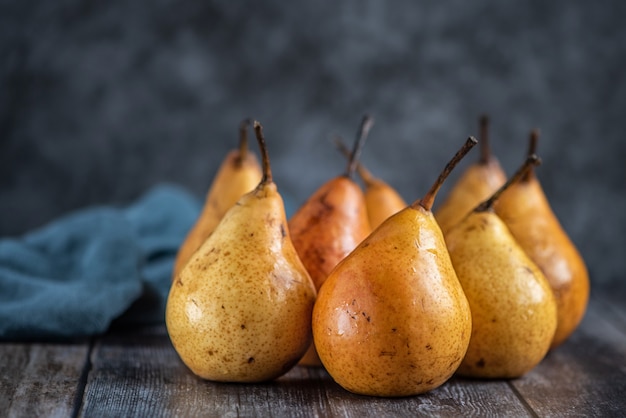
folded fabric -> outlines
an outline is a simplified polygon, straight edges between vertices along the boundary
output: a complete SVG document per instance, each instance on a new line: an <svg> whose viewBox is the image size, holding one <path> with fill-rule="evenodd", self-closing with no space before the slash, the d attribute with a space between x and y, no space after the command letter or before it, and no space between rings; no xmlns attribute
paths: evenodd
<svg viewBox="0 0 626 418"><path fill-rule="evenodd" d="M155 323L164 321L164 308L171 281L171 273L177 249L200 212L200 200L174 185L160 185L151 190L133 205L122 209L102 207L88 209L73 213L19 239L0 239L0 340L56 340L95 335L105 332L114 320L127 323Z"/></svg>

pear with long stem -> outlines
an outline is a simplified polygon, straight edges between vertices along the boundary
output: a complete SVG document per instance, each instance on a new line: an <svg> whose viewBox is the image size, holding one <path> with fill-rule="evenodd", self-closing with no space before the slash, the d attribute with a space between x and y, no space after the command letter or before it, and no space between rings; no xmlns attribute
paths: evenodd
<svg viewBox="0 0 626 418"><path fill-rule="evenodd" d="M197 250L213 231L228 209L232 207L242 195L254 189L262 177L261 167L254 153L248 150L247 132L251 121L247 119L240 123L240 132L239 147L229 152L224 159L217 172L208 191L201 213L187 235L180 247L175 260L172 277L173 281L195 251Z"/></svg>
<svg viewBox="0 0 626 418"><path fill-rule="evenodd" d="M355 170L358 164L358 158L373 122L371 116L365 115L360 124L352 151L350 153L345 173L331 179L318 188L294 214L289 221L289 227L294 245L299 256L318 289L319 289L332 269L370 233L370 226L368 221L363 192L360 187L353 179ZM299 363L308 366L321 366L313 344Z"/></svg>
<svg viewBox="0 0 626 418"><path fill-rule="evenodd" d="M469 303L472 316L472 335L468 349L457 373L467 376L486 378L513 378L521 376L536 366L544 357L548 351L557 326L557 312L556 303L547 279L514 238L503 221L494 213L493 206L507 189L515 184L540 161L533 153L510 179L489 198L480 204L446 234L445 238L453 265Z"/></svg>
<svg viewBox="0 0 626 418"><path fill-rule="evenodd" d="M453 375L465 354L471 334L471 316L468 304L451 262L442 233L431 211L435 197L443 182L458 162L477 142L470 137L448 164L424 197L387 219L347 256L331 273L320 289L313 313L313 327L314 341L323 365L336 382L349 391L360 394L385 397L414 395L426 392L441 385Z"/></svg>
<svg viewBox="0 0 626 418"><path fill-rule="evenodd" d="M563 343L576 329L584 316L588 302L590 287L588 272L583 258L563 228L552 209L534 170L530 170L522 179L504 192L494 207L496 212L506 224L515 238L530 257L540 268L548 280L556 298L558 311L558 323L551 347L554 348ZM528 153L533 155L536 151L539 133L536 129L530 133Z"/></svg>
<svg viewBox="0 0 626 418"><path fill-rule="evenodd" d="M255 121L254 128L261 151L263 168L262 180L254 190L242 196L224 216L211 235L193 255L172 284L166 307L166 325L172 344L182 360L196 375L209 380L235 382L257 382L273 379L289 371L301 358L311 343L311 315L316 295L315 286L297 254L290 237L282 198L273 179L261 125Z"/></svg>
<svg viewBox="0 0 626 418"><path fill-rule="evenodd" d="M472 164L463 172L446 197L435 211L435 216L441 228L444 233L457 223L480 202L487 198L506 182L506 176L497 159L491 152L489 137L489 119L487 115L482 115L479 120L480 130L479 142L480 156L478 160Z"/></svg>

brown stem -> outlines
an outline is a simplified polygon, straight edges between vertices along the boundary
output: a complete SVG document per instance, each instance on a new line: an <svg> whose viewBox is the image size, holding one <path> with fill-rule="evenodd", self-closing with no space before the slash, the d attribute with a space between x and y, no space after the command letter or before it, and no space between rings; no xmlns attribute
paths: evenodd
<svg viewBox="0 0 626 418"><path fill-rule="evenodd" d="M411 204L411 207L416 208L418 205L429 211L431 210L437 193L445 180L461 159L468 153L470 149L479 142L474 137L470 136L465 143L457 152L447 164L435 182L424 196Z"/></svg>
<svg viewBox="0 0 626 418"><path fill-rule="evenodd" d="M480 155L479 164L486 164L490 161L491 157L491 152L489 140L489 119L488 115L482 115L479 120L480 130Z"/></svg>
<svg viewBox="0 0 626 418"><path fill-rule="evenodd" d="M529 141L529 146L527 155L529 156L535 154L536 154L537 147L539 135L540 133L538 129L533 129L530 134ZM527 171L524 175L520 180L522 182L526 182L530 180L534 177L534 171L531 166L531 169Z"/></svg>
<svg viewBox="0 0 626 418"><path fill-rule="evenodd" d="M366 114L363 118L360 125L353 148L348 161L346 176L352 179L353 174L357 167L358 163L359 156L368 134L372 126L374 121L372 117Z"/></svg>
<svg viewBox="0 0 626 418"><path fill-rule="evenodd" d="M489 198L478 205L474 210L474 212L482 212L491 210L494 204L503 192L512 184L520 180L531 170L536 166L541 165L541 159L535 154L530 154L520 168Z"/></svg>
<svg viewBox="0 0 626 418"><path fill-rule="evenodd" d="M356 169L359 175L362 179L365 184L369 185L373 182L374 178L372 174L359 162L357 165ZM339 150L346 158L350 157L351 153L350 149L343 142L340 137L334 137L334 142L336 146Z"/></svg>
<svg viewBox="0 0 626 418"><path fill-rule="evenodd" d="M251 119L247 118L240 123L239 134L240 132L239 139L240 137L239 146L239 154L237 155L236 162L237 165L241 165L245 159L247 154L248 148L248 129L251 123Z"/></svg>
<svg viewBox="0 0 626 418"><path fill-rule="evenodd" d="M263 174L261 184L271 183L273 180L270 162L263 134L263 127L258 121L254 121L254 127L255 133L260 149L262 160L262 164Z"/></svg>

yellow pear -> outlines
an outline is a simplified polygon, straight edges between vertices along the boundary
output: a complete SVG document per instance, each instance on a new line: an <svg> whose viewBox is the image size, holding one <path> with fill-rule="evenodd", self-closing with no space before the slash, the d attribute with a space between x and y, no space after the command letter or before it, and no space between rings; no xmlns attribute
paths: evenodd
<svg viewBox="0 0 626 418"><path fill-rule="evenodd" d="M533 154L516 173L497 191L490 198L479 205L446 234L445 238L453 265L470 306L472 318L472 334L467 351L457 373L465 376L485 378L513 378L521 376L536 366L548 352L557 324L556 302L546 278L537 266L517 243L504 223L493 211L493 204L505 189L519 180L523 174L540 161Z"/></svg>
<svg viewBox="0 0 626 418"><path fill-rule="evenodd" d="M370 116L364 117L355 141L354 150L351 152L346 173L328 181L318 188L294 214L288 223L294 247L318 290L332 269L368 235L370 230L363 192L357 183L352 179L358 155L373 121ZM322 366L312 343L310 348L299 363L308 366Z"/></svg>
<svg viewBox="0 0 626 418"><path fill-rule="evenodd" d="M356 168L359 175L363 181L365 186L365 201L369 222L372 230L377 228L382 222L392 215L409 206L399 193L385 181L373 175L363 164L359 162ZM346 155L350 155L350 152L340 139L336 137L336 146Z"/></svg>
<svg viewBox="0 0 626 418"><path fill-rule="evenodd" d="M296 252L289 235L283 201L273 180L260 124L255 121L255 130L262 154L263 178L256 188L243 196L225 215L211 235L193 255L172 284L166 307L166 325L172 344L182 360L196 375L209 380L235 382L258 382L273 379L287 372L297 363L311 343L311 316L316 294L314 285Z"/></svg>
<svg viewBox="0 0 626 418"><path fill-rule="evenodd" d="M465 170L450 190L447 196L435 212L435 216L444 234L478 204L497 190L506 180L506 176L498 161L491 152L489 144L488 126L489 122L488 117L485 115L480 118L480 159Z"/></svg>
<svg viewBox="0 0 626 418"><path fill-rule="evenodd" d="M172 275L173 280L193 254L213 231L228 209L232 207L242 195L254 189L262 177L261 168L255 155L248 151L247 138L247 130L250 122L246 120L241 123L239 148L228 153L218 170L208 191L203 208L193 227L189 231L177 254Z"/></svg>
<svg viewBox="0 0 626 418"><path fill-rule="evenodd" d="M532 169L518 182L505 191L494 207L496 212L506 224L519 244L542 271L548 280L556 298L558 313L557 329L551 347L554 348L564 342L578 326L585 313L589 297L590 286L587 268L581 255L564 230L553 211L537 177ZM531 133L529 154L535 153L538 136L538 130Z"/></svg>
<svg viewBox="0 0 626 418"><path fill-rule="evenodd" d="M358 394L389 397L414 395L426 392L441 385L453 375L465 354L471 334L471 316L468 304L451 262L441 231L431 211L435 195L452 169L477 141L471 137L449 163L425 196L386 220L375 230L333 270L319 291L313 314L313 335L320 359L329 373L337 383L347 390Z"/></svg>

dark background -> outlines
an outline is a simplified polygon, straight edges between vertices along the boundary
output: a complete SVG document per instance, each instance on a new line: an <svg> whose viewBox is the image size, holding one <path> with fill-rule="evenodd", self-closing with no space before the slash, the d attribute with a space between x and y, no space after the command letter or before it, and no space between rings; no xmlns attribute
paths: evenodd
<svg viewBox="0 0 626 418"><path fill-rule="evenodd" d="M626 194L623 186L626 151L626 3L619 1L532 1L528 2L466 1L377 2L373 1L298 2L118 1L0 1L0 236L18 236L76 209L96 205L126 205L155 185L166 182L178 184L202 199L224 154L236 145L238 123L246 116L257 118L264 124L275 179L291 211L321 184L344 170L345 161L329 142L336 133L351 141L364 111L377 119L361 158L371 170L395 186L409 202L421 196L468 135L477 133L477 116L486 111L492 118L492 148L510 174L524 157L530 128L541 128L539 151L544 163L537 171L556 213L586 259L594 284L620 284L626 265ZM441 193L438 203L462 170L457 170Z"/></svg>

